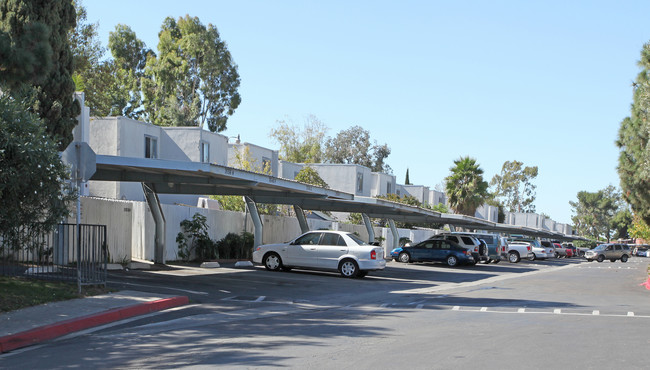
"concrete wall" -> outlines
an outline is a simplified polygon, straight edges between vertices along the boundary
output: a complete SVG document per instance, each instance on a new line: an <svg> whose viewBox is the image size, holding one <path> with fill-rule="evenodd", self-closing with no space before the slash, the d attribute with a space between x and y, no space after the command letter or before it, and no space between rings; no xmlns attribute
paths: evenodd
<svg viewBox="0 0 650 370"><path fill-rule="evenodd" d="M498 222L498 207L484 204L476 210L475 215L475 217L487 220L493 222Z"/></svg>
<svg viewBox="0 0 650 370"><path fill-rule="evenodd" d="M430 190L429 193L429 199L428 201L429 205L434 206L441 203L446 205L447 203L446 193L435 190Z"/></svg>
<svg viewBox="0 0 650 370"><path fill-rule="evenodd" d="M372 179L372 184L370 194L371 197L380 196L384 196L390 193L395 193L396 189L396 180L395 176L383 173L373 172L371 173Z"/></svg>
<svg viewBox="0 0 650 370"><path fill-rule="evenodd" d="M278 173L279 177L291 180L294 180L297 173L306 165L280 160L278 168Z"/></svg>
<svg viewBox="0 0 650 370"><path fill-rule="evenodd" d="M277 177L279 172L278 165L279 160L278 155L278 151L266 148L250 143L235 143L231 144L228 144L228 166L237 168L241 167L237 159L237 155L243 156L247 147L249 158L246 159L250 161L253 168L253 172L261 172L264 168L264 161L266 160L270 161L271 175Z"/></svg>
<svg viewBox="0 0 650 370"><path fill-rule="evenodd" d="M429 187L420 185L402 185L402 189L409 195L414 197L423 204L429 204L429 196L430 192Z"/></svg>
<svg viewBox="0 0 650 370"><path fill-rule="evenodd" d="M371 197L372 181L373 183L372 172L369 168L363 166L352 164L310 164L311 167L318 172L321 178L329 185L331 189L349 193L360 196ZM362 178L362 189L358 191L357 177L359 173Z"/></svg>
<svg viewBox="0 0 650 370"><path fill-rule="evenodd" d="M228 164L228 137L220 134L211 132L198 127L164 127L163 129L166 133L188 158L192 162L201 162L201 143L204 142L209 145L209 158L208 162L224 166Z"/></svg>

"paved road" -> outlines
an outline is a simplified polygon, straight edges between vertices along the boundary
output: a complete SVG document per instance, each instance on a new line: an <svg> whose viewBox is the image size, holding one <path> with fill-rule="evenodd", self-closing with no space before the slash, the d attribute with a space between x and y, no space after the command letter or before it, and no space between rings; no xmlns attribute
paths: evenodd
<svg viewBox="0 0 650 370"><path fill-rule="evenodd" d="M159 293L188 295L193 303L189 306L90 331L38 346L0 356L0 367L61 368L72 366L110 368L173 368L192 367L255 368L259 367L322 368L510 368L647 368L650 320L650 291L638 285L647 278L648 259L634 258L627 263L589 263L579 260L560 260L482 265L454 269L434 264L402 264L390 262L386 270L361 279L347 280L334 274L309 272L274 273L258 268L245 270L184 268L162 271L133 271L110 274L111 286Z"/></svg>

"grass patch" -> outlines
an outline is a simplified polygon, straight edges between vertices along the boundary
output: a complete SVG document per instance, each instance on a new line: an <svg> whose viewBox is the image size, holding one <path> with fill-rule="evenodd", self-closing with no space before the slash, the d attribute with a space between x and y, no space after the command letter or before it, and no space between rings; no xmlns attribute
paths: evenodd
<svg viewBox="0 0 650 370"><path fill-rule="evenodd" d="M82 294L78 294L78 286L74 284L64 282L36 280L14 277L0 276L0 312L6 312L37 305L53 302L66 300L107 293L113 290L107 288L90 286L86 287L82 287Z"/></svg>

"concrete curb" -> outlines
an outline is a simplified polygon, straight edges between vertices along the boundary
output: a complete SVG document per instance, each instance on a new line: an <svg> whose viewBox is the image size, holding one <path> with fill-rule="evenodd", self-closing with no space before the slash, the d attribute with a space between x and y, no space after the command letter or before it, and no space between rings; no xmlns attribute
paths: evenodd
<svg viewBox="0 0 650 370"><path fill-rule="evenodd" d="M75 332L129 318L183 305L188 304L189 300L187 296L178 296L109 310L99 313L75 318L44 326L23 332L10 335L4 337L0 337L0 353L8 352L20 348L32 345L69 334Z"/></svg>

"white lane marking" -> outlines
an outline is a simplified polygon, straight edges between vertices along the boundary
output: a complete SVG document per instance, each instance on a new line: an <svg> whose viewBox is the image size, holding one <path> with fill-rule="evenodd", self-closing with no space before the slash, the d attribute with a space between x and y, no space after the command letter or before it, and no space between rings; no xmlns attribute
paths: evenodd
<svg viewBox="0 0 650 370"><path fill-rule="evenodd" d="M460 309L460 307L458 306L453 306L452 310L455 311L459 311Z"/></svg>
<svg viewBox="0 0 650 370"><path fill-rule="evenodd" d="M634 312L629 312L628 311L627 316L631 317L635 316Z"/></svg>
<svg viewBox="0 0 650 370"><path fill-rule="evenodd" d="M523 308L519 308L517 312L520 313L525 313L525 310L527 309Z"/></svg>
<svg viewBox="0 0 650 370"><path fill-rule="evenodd" d="M266 297L267 296L261 296L257 298L254 302L259 302L263 301Z"/></svg>
<svg viewBox="0 0 650 370"><path fill-rule="evenodd" d="M562 313L561 310L562 309L554 309L553 313L556 314L560 314Z"/></svg>
<svg viewBox="0 0 650 370"><path fill-rule="evenodd" d="M424 308L423 307L424 305L423 304L419 304L415 307L418 309Z"/></svg>
<svg viewBox="0 0 650 370"><path fill-rule="evenodd" d="M594 316L600 315L600 311L598 310L593 310L592 315L596 315Z"/></svg>
<svg viewBox="0 0 650 370"><path fill-rule="evenodd" d="M208 295L210 293L205 292L188 290L184 289L172 288L162 286L152 285L140 284L123 282L111 281L106 281L112 284L120 284L136 286L148 287L164 289L168 290L179 291L194 294L204 295Z"/></svg>
<svg viewBox="0 0 650 370"><path fill-rule="evenodd" d="M489 309L486 307L482 307L480 310L480 312L485 312Z"/></svg>
<svg viewBox="0 0 650 370"><path fill-rule="evenodd" d="M388 307L389 304L387 303L385 303L381 305L381 308L385 308Z"/></svg>

